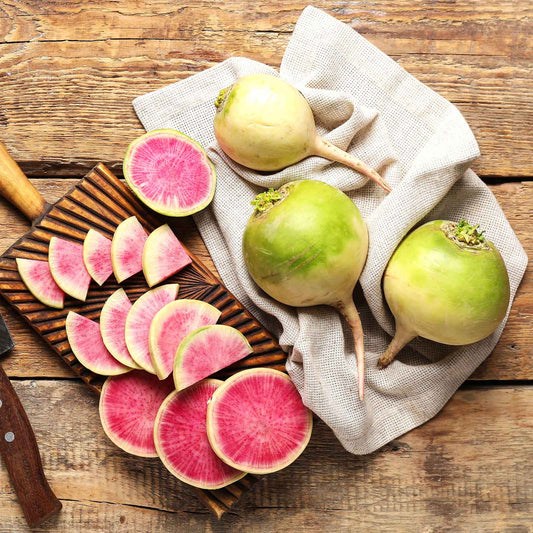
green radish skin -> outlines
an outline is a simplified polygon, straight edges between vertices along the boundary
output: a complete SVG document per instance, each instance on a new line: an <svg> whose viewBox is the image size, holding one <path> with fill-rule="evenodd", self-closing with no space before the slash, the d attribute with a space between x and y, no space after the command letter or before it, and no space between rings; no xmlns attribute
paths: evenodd
<svg viewBox="0 0 533 533"><path fill-rule="evenodd" d="M389 193L390 188L380 175L360 160L330 143L318 135L312 110L304 96L293 86L276 76L261 74L253 74L238 79L235 84L221 91L215 103L217 110L214 120L214 132L218 143L225 153L236 162L249 168L260 171L277 171L313 155L318 156L347 165L373 180Z"/></svg>
<svg viewBox="0 0 533 533"><path fill-rule="evenodd" d="M462 345L474 343L493 333L505 317L510 298L510 289L507 271L501 255L493 243L486 241L476 228L462 222L459 228L455 222L436 220L425 224L406 237L393 254L386 269L383 285L386 300L395 318L396 324L395 338L378 362L380 368L386 367L406 344L418 336L449 345Z"/></svg>
<svg viewBox="0 0 533 533"><path fill-rule="evenodd" d="M281 303L296 307L327 305L337 308L347 320L353 333L357 358L360 398L364 396L364 351L362 326L351 295L365 263L368 250L368 231L359 210L345 194L336 188L321 182L310 180L289 182L277 191L270 191L258 196L255 202L256 210L249 220L244 233L243 242L244 259L251 277L266 293Z"/></svg>

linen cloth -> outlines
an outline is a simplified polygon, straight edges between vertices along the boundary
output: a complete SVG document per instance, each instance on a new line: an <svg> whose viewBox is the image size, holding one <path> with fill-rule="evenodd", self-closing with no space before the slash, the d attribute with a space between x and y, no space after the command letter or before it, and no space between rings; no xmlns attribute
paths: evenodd
<svg viewBox="0 0 533 533"><path fill-rule="evenodd" d="M434 416L469 375L490 354L500 336L504 323L490 337L466 347L450 347L420 339L409 344L386 370L378 371L377 360L390 342L395 323L382 294L381 279L390 256L408 231L426 221L440 218L459 221L462 217L486 230L486 237L497 245L507 265L513 297L527 265L527 257L489 188L468 168L479 153L474 136L457 108L419 81L348 26L310 5L301 14L282 60L279 73L269 66L244 58L232 58L187 79L135 99L133 106L146 130L169 128L180 130L205 146L219 176L212 205L194 217L224 283L262 324L279 338L281 346L290 353L287 368L306 405L330 426L348 452L367 454ZM345 191L360 209L368 225L370 246L366 265L354 294L365 332L366 362L366 395L363 402L358 399L356 362L350 330L336 310L325 306L295 309L276 302L263 293L249 277L243 259L241 243L245 225L253 210L250 202L261 191L297 179L321 180ZM302 91L313 109L319 132L330 142L349 151L380 172L393 189L389 195L354 170L314 156L279 172L267 175L251 171L230 160L217 145L213 132L214 102L220 90L232 84L238 78L251 72L279 75Z"/></svg>

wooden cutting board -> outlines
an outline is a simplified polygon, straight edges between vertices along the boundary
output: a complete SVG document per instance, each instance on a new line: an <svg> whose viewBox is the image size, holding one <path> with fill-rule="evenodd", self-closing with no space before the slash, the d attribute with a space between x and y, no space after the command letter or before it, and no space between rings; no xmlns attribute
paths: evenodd
<svg viewBox="0 0 533 533"><path fill-rule="evenodd" d="M135 214L148 233L167 221L150 211L102 164L97 165L68 193L52 206L48 205L23 174L0 143L0 193L22 211L32 222L32 228L0 257L0 293L51 348L92 390L99 393L105 378L94 374L79 363L70 348L65 329L65 320L69 311L74 311L97 321L103 305L109 296L120 287L124 288L131 300L135 300L149 289L142 272L119 285L112 276L101 288L93 281L85 303L66 296L64 310L52 309L38 302L27 289L19 276L15 258L25 258L47 260L49 243L52 236L66 238L81 244L88 230L92 228L111 239L118 223ZM204 300L222 311L219 322L239 329L247 338L254 350L251 355L215 375L222 379L244 368L266 366L284 371L286 355L272 335L262 327L234 296L225 288L220 279L205 267L200 260L187 250L193 263L165 282L179 284L178 297ZM214 514L219 518L233 506L258 478L249 474L226 488L212 491L196 489L199 496Z"/></svg>

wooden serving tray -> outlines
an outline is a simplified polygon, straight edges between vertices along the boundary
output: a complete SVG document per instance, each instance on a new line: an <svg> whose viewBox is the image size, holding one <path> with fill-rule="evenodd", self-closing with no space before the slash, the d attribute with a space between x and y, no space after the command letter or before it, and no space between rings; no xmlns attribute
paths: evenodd
<svg viewBox="0 0 533 533"><path fill-rule="evenodd" d="M17 167L19 174L10 180L12 188L6 181L5 167L0 170L0 192L24 212L33 222L32 228L0 257L0 293L63 360L90 388L99 393L105 378L97 375L82 366L71 351L65 329L65 320L69 311L74 311L92 319L98 320L102 306L110 295L119 287L123 287L133 302L149 289L142 272L119 285L112 276L101 288L93 281L85 303L66 296L64 310L52 309L38 302L28 290L19 276L15 258L25 258L47 260L49 243L52 236L63 237L82 244L88 230L94 228L110 239L121 221L134 214L149 233L166 221L147 209L102 163L91 171L68 193L53 206L48 206ZM164 283L179 283L178 297L204 300L223 312L219 322L239 329L246 337L253 348L252 354L215 375L222 379L244 368L266 366L284 371L286 355L272 335L261 326L200 260L187 250L193 262ZM219 518L233 506L258 478L250 474L226 488L212 491L196 489L199 496L209 508ZM20 187L31 188L24 193ZM18 186L13 185L14 180L19 180Z"/></svg>

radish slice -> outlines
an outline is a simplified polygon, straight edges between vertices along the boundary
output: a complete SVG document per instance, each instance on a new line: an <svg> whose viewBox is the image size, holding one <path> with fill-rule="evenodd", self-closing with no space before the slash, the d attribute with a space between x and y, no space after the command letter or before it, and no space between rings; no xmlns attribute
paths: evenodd
<svg viewBox="0 0 533 533"><path fill-rule="evenodd" d="M252 352L252 348L242 333L236 329L225 325L214 325L198 329L185 337L179 346L174 363L174 382L177 390L181 390L187 387L243 358Z"/></svg>
<svg viewBox="0 0 533 533"><path fill-rule="evenodd" d="M73 353L81 364L86 368L97 374L109 376L122 374L132 370L118 362L108 351L103 342L99 324L83 316L71 311L68 314L66 320L66 330L69 343Z"/></svg>
<svg viewBox="0 0 533 533"><path fill-rule="evenodd" d="M99 406L100 417L104 431L113 443L123 450L133 455L144 457L157 457L154 441L154 424L159 408L173 388L171 380L161 381L154 376L138 370L134 370L128 374L107 379L102 389Z"/></svg>
<svg viewBox="0 0 533 533"><path fill-rule="evenodd" d="M85 301L91 280L91 278L85 266L83 259L83 246L79 244L56 237L52 237L49 246L49 264L51 273L58 286L67 294L81 301Z"/></svg>
<svg viewBox="0 0 533 533"><path fill-rule="evenodd" d="M207 303L199 300L181 299L169 303L156 314L151 324L149 334L149 346L152 363L159 378L164 379L172 373L177 350L182 340L190 333L202 327L215 324L222 313L218 309Z"/></svg>
<svg viewBox="0 0 533 533"><path fill-rule="evenodd" d="M277 471L291 464L303 451L309 442L312 430L312 414L304 405L298 392L287 374L268 368L255 368L236 373L215 391L207 409L207 431L210 444L217 455L226 463L236 469L256 474L264 474Z"/></svg>
<svg viewBox="0 0 533 533"><path fill-rule="evenodd" d="M224 487L242 478L246 474L225 464L213 451L208 440L206 430L206 414L208 402L215 390L221 385L222 381L211 379L206 379L183 391L175 391L170 394L160 407L155 423L154 434L155 446L158 454L163 463L172 474L182 481L198 488L214 490Z"/></svg>
<svg viewBox="0 0 533 533"><path fill-rule="evenodd" d="M20 275L27 288L37 300L50 307L60 309L64 308L64 300L65 294L57 284L51 274L49 263L46 261L34 260L30 259L16 258L17 267Z"/></svg>
<svg viewBox="0 0 533 533"><path fill-rule="evenodd" d="M141 224L134 215L119 224L113 237L111 249L111 257L113 269L116 278L119 283L138 273L142 270L142 252L148 236Z"/></svg>
<svg viewBox="0 0 533 533"><path fill-rule="evenodd" d="M128 350L135 363L148 372L155 374L156 372L152 364L149 347L149 333L151 322L159 310L172 301L176 299L179 286L178 284L167 284L151 290L142 295L133 305L126 319L125 335L126 343Z"/></svg>
<svg viewBox="0 0 533 533"><path fill-rule="evenodd" d="M143 271L147 282L150 287L154 286L168 278L179 271L192 262L189 256L169 226L165 224L152 232L146 241L143 249L142 262Z"/></svg>
<svg viewBox="0 0 533 533"><path fill-rule="evenodd" d="M103 340L105 345L111 354L121 363L131 368L136 369L140 368L132 358L126 345L125 334L125 328L126 320L132 305L125 291L121 288L114 292L105 303L102 309L100 317L100 327Z"/></svg>
<svg viewBox="0 0 533 533"><path fill-rule="evenodd" d="M112 241L104 236L94 229L90 229L85 238L83 248L83 258L85 266L90 275L100 286L104 284L113 272L111 260L111 247Z"/></svg>

